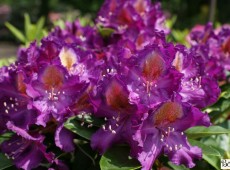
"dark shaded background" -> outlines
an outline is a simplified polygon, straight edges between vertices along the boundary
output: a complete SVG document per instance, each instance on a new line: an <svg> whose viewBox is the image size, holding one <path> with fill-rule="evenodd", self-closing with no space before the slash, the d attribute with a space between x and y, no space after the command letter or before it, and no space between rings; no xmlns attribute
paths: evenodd
<svg viewBox="0 0 230 170"><path fill-rule="evenodd" d="M98 10L103 2L103 0L0 0L0 41L15 41L15 39L5 27L4 28L4 24L7 20L9 22L21 30L23 30L24 25L24 21L23 14L28 12L33 22L37 21L40 16L44 16L47 18L46 23L46 27L51 27L51 20L59 17L67 12L71 13L72 11L76 11L82 15L89 14L94 18ZM175 15L177 16L177 19L174 28L179 29L191 28L196 24L203 24L209 21L210 17L210 4L211 0L162 0L162 7L168 17ZM230 14L229 10L230 4L230 0L216 0L217 2L215 8L215 22L226 23L230 23Z"/></svg>

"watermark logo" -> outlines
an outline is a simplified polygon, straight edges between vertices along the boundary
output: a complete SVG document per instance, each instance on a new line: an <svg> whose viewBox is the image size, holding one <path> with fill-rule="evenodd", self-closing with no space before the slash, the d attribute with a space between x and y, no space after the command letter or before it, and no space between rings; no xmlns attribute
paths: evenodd
<svg viewBox="0 0 230 170"><path fill-rule="evenodd" d="M221 169L226 169L230 170L230 159L221 159Z"/></svg>

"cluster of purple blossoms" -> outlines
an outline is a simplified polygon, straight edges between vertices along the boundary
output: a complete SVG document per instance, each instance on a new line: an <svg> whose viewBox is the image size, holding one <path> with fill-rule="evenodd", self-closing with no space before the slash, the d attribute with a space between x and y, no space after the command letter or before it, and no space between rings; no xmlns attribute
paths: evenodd
<svg viewBox="0 0 230 170"><path fill-rule="evenodd" d="M191 45L191 50L196 52L202 59L205 64L205 70L206 74L220 81L226 80L226 74L230 69L229 56L230 58L230 26L228 25L224 25L220 28L214 29L211 23L209 23L204 26L202 25L198 25L193 28L188 37L189 42Z"/></svg>
<svg viewBox="0 0 230 170"><path fill-rule="evenodd" d="M181 45L176 45L166 42L164 34L169 32L163 26L164 17L159 4L151 4L151 0L106 0L99 13L94 26L83 26L77 21L73 23L67 23L64 30L57 28L41 41L40 47L34 41L28 48L20 50L16 63L8 67L1 68L0 83L0 134L8 131L15 132L11 139L3 142L0 146L1 152L5 153L14 163L17 167L27 170L38 167L41 162L50 163L51 167L57 169L67 169L66 165L55 157L54 153L48 152L44 141L47 135L54 135L55 145L65 152L71 152L75 149L73 139L77 137L63 125L68 118L81 114L90 113L95 117L105 119L105 124L91 137L91 147L102 154L113 145L119 143L126 143L131 147L130 155L140 161L143 170L149 170L159 155L166 154L171 162L178 165L183 164L190 168L195 167L195 160L202 158L202 152L200 148L190 145L184 132L188 128L199 125L204 126L210 126L210 120L207 114L199 110L216 102L220 91L215 78L208 75L208 69L204 70L205 60L198 54ZM103 35L100 30L112 30L108 35Z"/></svg>

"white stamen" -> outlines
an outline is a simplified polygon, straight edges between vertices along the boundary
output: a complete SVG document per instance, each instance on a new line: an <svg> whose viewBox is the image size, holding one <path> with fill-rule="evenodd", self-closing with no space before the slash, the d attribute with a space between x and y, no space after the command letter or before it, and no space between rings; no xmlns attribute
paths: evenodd
<svg viewBox="0 0 230 170"><path fill-rule="evenodd" d="M109 130L112 131L112 128L110 124L109 126Z"/></svg>
<svg viewBox="0 0 230 170"><path fill-rule="evenodd" d="M175 146L175 150L178 150L178 146L176 144Z"/></svg>
<svg viewBox="0 0 230 170"><path fill-rule="evenodd" d="M172 147L170 145L169 150L172 151Z"/></svg>

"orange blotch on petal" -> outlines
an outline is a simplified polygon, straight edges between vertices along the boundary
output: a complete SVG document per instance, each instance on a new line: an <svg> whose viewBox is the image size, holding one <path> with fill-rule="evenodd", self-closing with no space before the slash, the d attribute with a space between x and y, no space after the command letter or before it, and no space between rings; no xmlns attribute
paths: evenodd
<svg viewBox="0 0 230 170"><path fill-rule="evenodd" d="M119 24L124 25L128 25L132 23L133 19L132 20L132 16L124 7L122 10L121 8L120 14L118 16L118 20Z"/></svg>
<svg viewBox="0 0 230 170"><path fill-rule="evenodd" d="M157 53L154 52L154 53L149 54L143 64L143 68L142 73L144 77L145 77L147 81L151 81L156 80L161 76L165 69L165 63L161 56Z"/></svg>
<svg viewBox="0 0 230 170"><path fill-rule="evenodd" d="M226 41L223 43L222 48L223 52L226 54L230 54L230 37L228 37Z"/></svg>
<svg viewBox="0 0 230 170"><path fill-rule="evenodd" d="M58 88L62 86L64 81L64 76L63 74L57 67L53 66L48 66L45 70L42 77L42 81L48 89L54 88Z"/></svg>
<svg viewBox="0 0 230 170"><path fill-rule="evenodd" d="M116 110L125 110L129 109L130 105L128 99L128 94L124 89L121 84L120 84L116 81L112 81L107 89L105 93L106 101L109 106Z"/></svg>
<svg viewBox="0 0 230 170"><path fill-rule="evenodd" d="M18 91L22 93L26 93L26 86L24 82L24 77L22 73L18 73L16 78L17 86Z"/></svg>
<svg viewBox="0 0 230 170"><path fill-rule="evenodd" d="M63 47L59 55L60 61L61 59L61 63L67 70L71 70L70 69L77 61L77 57L74 51L75 50L71 50L73 49Z"/></svg>
<svg viewBox="0 0 230 170"><path fill-rule="evenodd" d="M175 121L179 118L181 118L183 115L183 111L182 107L179 103L173 102L167 102L163 104L156 112L154 116L154 125L156 125L156 126L161 124L174 122Z"/></svg>
<svg viewBox="0 0 230 170"><path fill-rule="evenodd" d="M201 43L206 43L210 36L211 31L209 30L206 32L205 33L203 39L202 38Z"/></svg>
<svg viewBox="0 0 230 170"><path fill-rule="evenodd" d="M137 0L134 5L134 7L139 14L143 14L145 12L147 4L145 4L147 3L142 1L144 0Z"/></svg>
<svg viewBox="0 0 230 170"><path fill-rule="evenodd" d="M117 6L117 0L112 0L110 1L109 10L110 12L114 12L116 10Z"/></svg>
<svg viewBox="0 0 230 170"><path fill-rule="evenodd" d="M80 29L78 29L75 33L76 37L79 37L83 35L83 31Z"/></svg>
<svg viewBox="0 0 230 170"><path fill-rule="evenodd" d="M74 41L71 37L68 37L63 40L68 44L70 44L74 43Z"/></svg>
<svg viewBox="0 0 230 170"><path fill-rule="evenodd" d="M92 106L89 101L89 97L90 98L88 93L84 93L78 100L75 104L74 108L72 110L73 112L77 112L82 111L88 108L91 108Z"/></svg>
<svg viewBox="0 0 230 170"><path fill-rule="evenodd" d="M141 49L143 44L144 44L146 40L143 34L141 34L137 37L136 41L136 45L138 49Z"/></svg>

